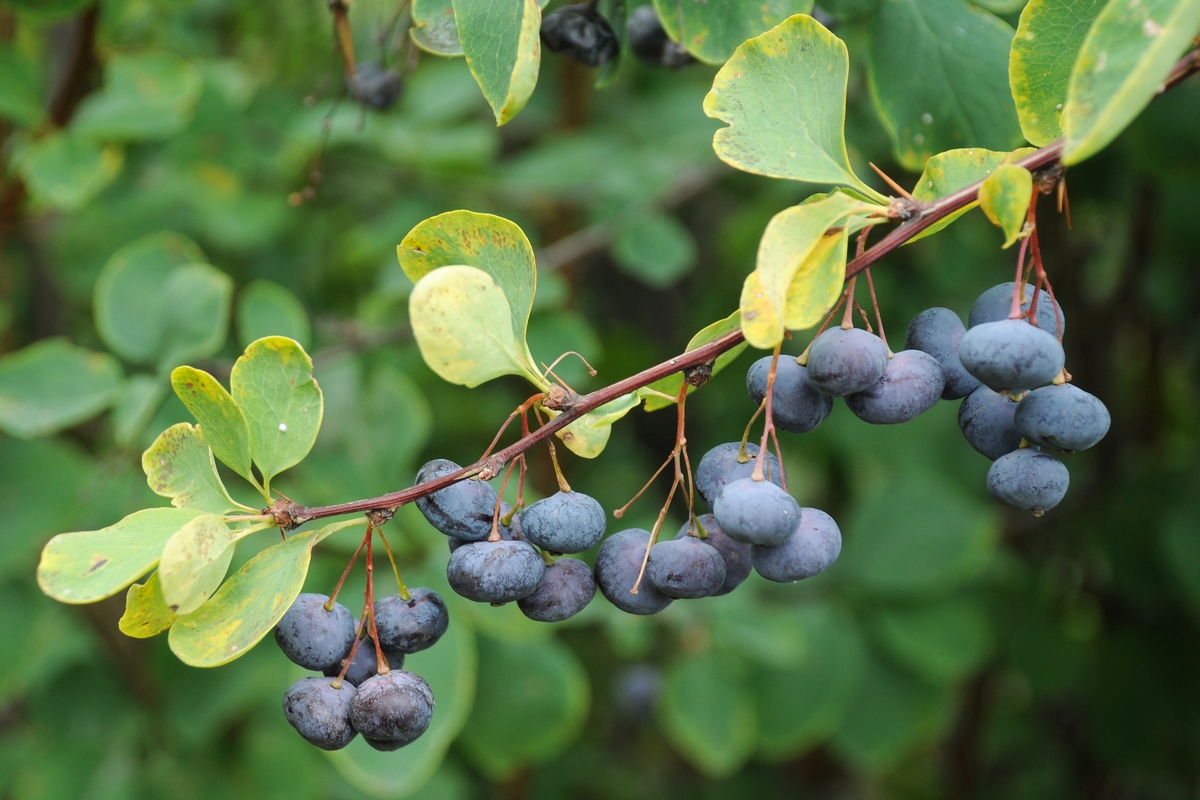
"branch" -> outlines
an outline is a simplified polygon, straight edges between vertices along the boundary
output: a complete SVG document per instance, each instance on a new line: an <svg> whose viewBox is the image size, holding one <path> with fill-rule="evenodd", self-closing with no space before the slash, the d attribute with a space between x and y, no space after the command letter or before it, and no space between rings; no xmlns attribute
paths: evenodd
<svg viewBox="0 0 1200 800"><path fill-rule="evenodd" d="M720 355L745 341L738 330L609 386L578 398L569 408L542 427L487 458L437 479L379 497L323 507L307 507L282 498L264 512L273 515L278 526L284 529L291 529L311 520L353 513L392 510L485 471L494 474L512 459L553 435L584 415L615 399L675 373L711 363ZM846 264L846 279L851 278L937 222L977 200L982 180L935 201L918 204L916 214L862 254ZM1031 171L1038 171L1058 164L1065 142L1060 138L1015 163ZM1175 65L1159 94L1200 70L1200 50L1190 53Z"/></svg>

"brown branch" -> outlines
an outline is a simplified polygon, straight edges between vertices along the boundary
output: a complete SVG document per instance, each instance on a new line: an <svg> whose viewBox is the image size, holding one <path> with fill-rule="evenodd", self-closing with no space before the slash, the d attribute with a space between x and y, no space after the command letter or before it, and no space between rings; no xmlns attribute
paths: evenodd
<svg viewBox="0 0 1200 800"><path fill-rule="evenodd" d="M547 424L487 458L437 479L379 497L323 507L307 507L282 498L263 513L272 514L280 527L290 529L312 520L347 514L393 509L428 495L459 481L484 473L494 475L509 461L567 426L587 413L615 399L675 373L711 363L720 355L745 341L739 330L580 398ZM891 232L868 250L846 264L846 279L851 278L932 225L976 200L982 180L934 201L919 204L917 214ZM1059 139L1015 163L1033 172L1058 164L1065 143ZM1160 92L1171 88L1200 69L1200 51L1193 51L1176 64Z"/></svg>

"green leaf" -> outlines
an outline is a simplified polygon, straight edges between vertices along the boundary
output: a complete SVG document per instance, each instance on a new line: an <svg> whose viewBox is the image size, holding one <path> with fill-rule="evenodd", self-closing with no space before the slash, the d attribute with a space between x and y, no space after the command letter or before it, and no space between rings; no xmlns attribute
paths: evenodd
<svg viewBox="0 0 1200 800"><path fill-rule="evenodd" d="M459 38L451 0L412 0L411 10L412 24L409 33L411 40L422 50L440 56L460 56L464 55L462 44Z"/></svg>
<svg viewBox="0 0 1200 800"><path fill-rule="evenodd" d="M961 0L885 0L873 18L868 62L871 96L890 137L898 161L907 169L918 170L929 157L946 149L972 146L1008 150L1021 143L1021 132L1008 82L1008 57L1014 31L1006 22Z"/></svg>
<svg viewBox="0 0 1200 800"><path fill-rule="evenodd" d="M183 526L203 512L193 509L155 508L135 512L113 525L100 530L60 534L51 539L43 550L37 574L39 585L46 594L60 602L78 604L94 602L119 592L157 564L166 541Z"/></svg>
<svg viewBox="0 0 1200 800"><path fill-rule="evenodd" d="M891 606L880 609L870 617L870 628L890 654L927 680L942 683L955 683L966 678L982 665L990 653L993 645L993 634L986 610L977 601L960 597L953 597L935 603L912 607Z"/></svg>
<svg viewBox="0 0 1200 800"><path fill-rule="evenodd" d="M248 425L251 456L262 474L264 488L269 486L271 478L301 461L311 449L319 431L323 415L323 399L320 388L312 376L312 360L297 343L287 338L272 336L252 343L234 365L231 375L231 396L244 415Z"/></svg>
<svg viewBox="0 0 1200 800"><path fill-rule="evenodd" d="M848 186L879 202L888 201L853 174L845 144L844 126L848 57L844 43L808 16L796 15L766 33L742 44L714 79L713 87L704 100L704 113L729 124L714 135L714 148L718 157L735 168L758 174L803 181Z"/></svg>
<svg viewBox="0 0 1200 800"><path fill-rule="evenodd" d="M145 583L132 585L127 594L125 611L118 623L119 630L127 636L141 639L153 637L167 630L173 622L176 616L163 598L159 575L156 571Z"/></svg>
<svg viewBox="0 0 1200 800"><path fill-rule="evenodd" d="M752 694L745 680L744 667L733 655L714 651L678 659L666 669L657 709L660 726L670 742L693 767L710 779L728 778L738 772L752 754L758 735L758 727Z"/></svg>
<svg viewBox="0 0 1200 800"><path fill-rule="evenodd" d="M1004 248L1008 248L1020 238L1025 224L1033 192L1033 179L1029 170L1010 164L1000 166L982 182L979 192L979 203L986 216L1005 233Z"/></svg>
<svg viewBox="0 0 1200 800"><path fill-rule="evenodd" d="M628 48L627 40L628 36L626 0L600 0L596 6L597 10L609 23L613 30L619 45L616 56L599 67L593 84L596 89L606 88L615 82L620 69L621 63Z"/></svg>
<svg viewBox="0 0 1200 800"><path fill-rule="evenodd" d="M1200 29L1200 0L1140 0L1136 3L1110 0L1099 15L1086 36L1071 73L1062 125L1066 137L1063 164L1079 163L1102 149L1132 122L1158 92L1174 64Z"/></svg>
<svg viewBox="0 0 1200 800"><path fill-rule="evenodd" d="M1040 148L1062 136L1060 120L1066 101L1071 70L1088 31L1105 4L1099 0L1031 0L1022 12L1010 53L1009 76L1011 92L1014 98L1022 131L1029 142Z"/></svg>
<svg viewBox="0 0 1200 800"><path fill-rule="evenodd" d="M674 397L678 395L683 379L682 373L677 373L650 384L646 389L654 391L638 390L644 398L645 411L653 411L673 405L673 401L652 393L656 391ZM725 318L710 324L696 333L687 344L684 352L689 352L738 329L741 322L741 315L738 311ZM748 345L742 343L727 351L715 360L712 371L714 376L729 363L738 357ZM689 387L689 395L696 387Z"/></svg>
<svg viewBox="0 0 1200 800"><path fill-rule="evenodd" d="M164 304L165 288L174 268L190 263L204 263L206 259L199 246L189 238L170 232L160 232L146 235L123 247L111 256L98 277L93 296L93 308L97 332L108 347L125 360L137 363L154 363L161 350L169 315L174 312Z"/></svg>
<svg viewBox="0 0 1200 800"><path fill-rule="evenodd" d="M436 699L436 711L428 729L418 740L396 752L386 753L375 750L359 737L346 748L328 754L335 768L352 786L372 796L392 798L407 797L427 784L441 765L453 741L463 729L474 703L478 666L476 638L469 624L470 615L460 612L454 601L450 600L452 622L435 647L405 657L405 669L422 676L428 681Z"/></svg>
<svg viewBox="0 0 1200 800"><path fill-rule="evenodd" d="M232 559L237 538L220 516L215 514L204 514L192 520L172 536L164 547L156 574L159 578L163 598L171 609L180 615L191 613L210 598L221 583Z"/></svg>
<svg viewBox="0 0 1200 800"><path fill-rule="evenodd" d="M524 766L549 761L571 745L586 721L590 698L588 678L582 666L571 651L554 639L519 642L501 642L485 636L479 638L480 666L475 704L458 741L465 755L492 780L505 780ZM530 720L532 724L513 724L518 720Z"/></svg>
<svg viewBox="0 0 1200 800"><path fill-rule="evenodd" d="M61 337L41 341L0 358L0 430L21 438L49 435L68 428L93 417L112 405L120 393L122 378L120 365L111 356L79 348Z"/></svg>
<svg viewBox="0 0 1200 800"><path fill-rule="evenodd" d="M682 44L696 58L710 64L721 64L730 58L741 43L774 27L793 15L808 14L813 6L812 0L767 0L750 4L735 2L721 2L699 3L692 0L654 0L654 5L671 39Z"/></svg>
<svg viewBox="0 0 1200 800"><path fill-rule="evenodd" d="M973 0L974 4L994 14L1001 15L1008 15L1021 11L1029 0Z"/></svg>
<svg viewBox="0 0 1200 800"><path fill-rule="evenodd" d="M165 383L160 377L142 374L128 376L114 405L112 419L115 441L122 446L128 445L138 438L165 398L167 388Z"/></svg>
<svg viewBox="0 0 1200 800"><path fill-rule="evenodd" d="M525 106L536 84L539 70L541 46L540 39L541 11L537 0L453 0L453 8L458 34L468 66L493 110L498 126L507 123Z"/></svg>
<svg viewBox="0 0 1200 800"><path fill-rule="evenodd" d="M434 270L420 279L410 295L409 314L415 339L427 365L444 380L472 388L501 375L522 375L543 390L548 385L534 367L523 337L518 338L511 323L513 316L504 291L487 272L468 266L449 266Z"/></svg>
<svg viewBox="0 0 1200 800"><path fill-rule="evenodd" d="M637 391L620 396L581 417L556 434L571 451L584 458L595 458L605 449L611 433L611 426L639 405L641 399Z"/></svg>
<svg viewBox="0 0 1200 800"><path fill-rule="evenodd" d="M863 496L853 508L843 551L839 560L840 577L852 587L871 594L918 595L947 591L974 579L988 566L995 548L998 533L994 509L956 493L942 480L910 476L902 482L880 488Z"/></svg>
<svg viewBox="0 0 1200 800"><path fill-rule="evenodd" d="M786 209L772 218L760 242L756 268L744 283L740 304L742 329L748 343L755 347L770 349L780 342L789 323L803 329L817 323L833 304L844 280L844 272L837 269L838 254L844 253L845 230L830 232L852 215L879 209L838 190L824 195L815 195L799 205Z"/></svg>
<svg viewBox="0 0 1200 800"><path fill-rule="evenodd" d="M308 315L304 307L294 294L282 285L262 279L250 282L238 296L236 316L239 341L244 348L256 340L271 335L285 336L294 340L306 349L311 345L311 328Z"/></svg>
<svg viewBox="0 0 1200 800"><path fill-rule="evenodd" d="M612 248L612 254L621 270L651 287L662 289L673 285L694 267L697 256L696 243L689 230L674 217L659 212L648 216L640 217L618 234Z"/></svg>
<svg viewBox="0 0 1200 800"><path fill-rule="evenodd" d="M197 263L182 265L173 269L163 288L162 300L165 306L166 318L158 365L160 370L165 371L189 360L211 357L217 353L225 342L228 331L233 282L229 276L209 265Z"/></svg>
<svg viewBox="0 0 1200 800"><path fill-rule="evenodd" d="M233 398L215 378L207 373L189 366L181 366L171 372L171 384L176 394L200 424L204 432L204 437L216 457L247 480L254 482L251 466L250 428L245 415Z"/></svg>
<svg viewBox="0 0 1200 800"><path fill-rule="evenodd" d="M123 162L123 154L117 146L100 144L76 134L72 128L66 131L55 131L27 145L16 157L15 165L34 199L42 205L65 211L74 211L86 205L116 177Z"/></svg>
<svg viewBox="0 0 1200 800"><path fill-rule="evenodd" d="M202 86L201 74L182 58L172 53L163 51L113 56L107 65L103 90L84 99L72 122L72 128L92 138L108 141L141 141L165 139L180 133L189 123Z"/></svg>
<svg viewBox="0 0 1200 800"><path fill-rule="evenodd" d="M982 148L953 149L936 155L926 161L923 172L912 193L917 200L929 202L948 195L987 177L1001 164L1013 161L1033 152L1033 148L1021 148L1010 153L986 150ZM965 213L979 205L976 200L931 226L913 238L910 243L942 230Z"/></svg>
<svg viewBox="0 0 1200 800"><path fill-rule="evenodd" d="M38 124L42 119L44 114L37 70L33 62L22 53L7 45L0 45L0 118L5 118L23 126L32 127Z"/></svg>
<svg viewBox="0 0 1200 800"><path fill-rule="evenodd" d="M142 466L151 489L157 494L171 499L173 507L192 508L214 514L224 513L238 507L229 497L218 475L212 453L200 430L185 422L172 426L159 435L153 444L142 454Z"/></svg>
<svg viewBox="0 0 1200 800"><path fill-rule="evenodd" d="M344 528L364 524L362 520L350 520L295 534L285 541L263 550L229 578L208 601L190 614L179 616L170 629L169 642L171 650L184 663L198 667L215 667L236 659L253 647L277 624L301 590L309 565L312 548L323 539Z"/></svg>
<svg viewBox="0 0 1200 800"><path fill-rule="evenodd" d="M865 648L853 619L843 611L823 605L801 607L799 617L807 645L803 659L796 666L762 668L754 674L754 685L758 722L757 756L769 761L783 761L791 758L828 737L839 725L856 696L864 670Z"/></svg>

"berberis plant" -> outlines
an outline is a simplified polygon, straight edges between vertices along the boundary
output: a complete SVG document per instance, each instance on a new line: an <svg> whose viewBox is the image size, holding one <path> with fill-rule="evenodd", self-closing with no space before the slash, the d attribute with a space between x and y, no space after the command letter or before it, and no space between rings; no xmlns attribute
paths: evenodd
<svg viewBox="0 0 1200 800"><path fill-rule="evenodd" d="M629 14L620 0L561 5L544 16L536 0L411 1L394 21L421 50L465 60L501 126L521 112L535 88L543 47L598 71L598 86L612 82L625 48L658 68L720 63L702 110L721 124L712 140L716 157L738 170L821 188L773 216L760 237L755 267L728 297L729 315L698 331L681 354L583 395L558 375L579 352L541 363L528 343L540 276L534 249L517 223L491 214L455 209L420 221L396 246L399 268L411 283L406 317L424 364L446 382L469 388L512 375L532 387L472 464L430 460L408 484L379 496L315 506L277 492L276 479L310 455L327 414L321 372L297 339L271 334L250 341L223 382L201 366L215 351L203 334L168 317L128 318L108 298L155 281L182 303L226 303L230 288L188 243L160 235L117 255L97 283L96 322L102 340L127 360L155 363L193 419L166 428L140 458L150 488L171 504L142 509L98 530L62 533L45 544L36 578L43 592L66 604L88 604L128 591L119 630L138 639L166 633L171 651L188 666L215 667L237 660L271 633L285 656L311 674L280 686L286 720L315 747L339 751L357 739L382 752L409 747L438 723L433 675L406 670L406 658L435 646L457 623L461 601L427 586L407 586L392 546L405 534L396 516L411 503L447 541L445 584L461 598L494 606L513 604L530 620L559 623L585 611L596 595L632 616L657 614L678 601L731 594L753 574L785 584L836 570L843 536L835 516L804 504L786 467L784 433L810 434L841 404L869 425L906 424L943 401L961 401L957 420L968 443L992 461L985 488L1000 503L1042 516L1067 495L1069 455L1101 442L1111 422L1103 401L1073 384L1063 345L1070 309L1059 303L1039 238L1039 219L1066 206L1066 169L1101 152L1157 97L1200 70L1200 0L1031 0L1014 31L988 8L1022 4L937 2L829 3L835 17L873 14L864 48L873 103L901 166L924 171L910 191L882 173L865 181L845 144L848 47L799 0L765 3L656 1ZM974 303L966 323L951 308L931 307L912 318L899 351L885 332L871 267L901 247L940 232L976 206L1000 230L995 245L1012 255L1012 267ZM616 425L638 408L676 410L666 459L627 505L609 509L568 482L571 455L600 458ZM748 367L745 434L695 457L689 451L688 405L748 346L766 353ZM39 165L59 147L111 147L104 130L121 128L119 90L145 65L132 58L73 124L94 130L88 145L32 139L17 166L35 194L57 191ZM349 94L366 109L387 109L401 98L405 70L356 60L351 25L355 6L336 0L329 3ZM7 357L5 370L51 358L91 371L93 381L122 381L117 363L58 340ZM317 593L304 591L313 552L334 540L358 537L340 578ZM526 502L526 486L533 450L545 448L558 492ZM664 502L644 528L617 524L660 477L668 484ZM957 59L978 67L967 100L961 73L923 81L929 61ZM62 430L109 406L81 400L36 431ZM145 424L162 398L150 382L129 416ZM228 575L240 542L280 536ZM361 608L341 591L359 563L366 579ZM375 569L380 547L397 590L385 596ZM320 175L316 167L295 205L312 200ZM683 528L664 531L673 508L687 513ZM798 357L783 352L794 335L809 341Z"/></svg>

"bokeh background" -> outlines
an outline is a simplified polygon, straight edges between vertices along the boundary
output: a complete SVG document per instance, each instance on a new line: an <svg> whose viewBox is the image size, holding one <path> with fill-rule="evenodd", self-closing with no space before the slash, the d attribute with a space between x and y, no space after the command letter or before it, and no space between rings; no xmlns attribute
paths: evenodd
<svg viewBox="0 0 1200 800"><path fill-rule="evenodd" d="M62 386L64 371L0 366L0 799L153 798L747 798L1195 798L1200 795L1200 406L1198 399L1200 84L1195 79L1157 101L1110 149L1069 173L1073 229L1044 201L1039 219L1048 268L1067 318L1068 370L1112 410L1112 432L1092 451L1068 457L1072 486L1064 504L1038 519L997 506L983 489L988 463L962 439L949 401L898 428L867 426L840 405L817 432L783 441L792 492L838 519L846 547L827 574L784 587L753 578L729 597L676 603L654 619L623 616L599 596L579 618L553 628L528 621L516 610L453 602L448 637L409 662L437 692L436 724L419 744L390 755L356 747L331 758L304 743L284 722L279 698L299 672L269 641L227 667L200 671L179 664L163 637L139 642L117 632L123 596L93 606L63 607L42 596L33 578L39 549L54 532L98 528L160 500L147 490L138 457L161 429L189 417L154 364L124 359L109 388ZM499 130L462 60L403 54L378 42L392 4L360 0L350 13L360 54L412 71L402 101L385 113L330 103L342 90L323 1L5 0L0 5L0 348L9 353L53 336L104 353L94 319L96 283L116 252L147 235L150 251L198 247L212 267L216 339L194 363L224 378L244 343L269 332L297 336L313 355L326 400L325 424L312 456L278 482L283 493L308 505L354 499L404 487L427 458L473 461L530 387L506 378L471 391L440 382L423 364L405 324L408 284L393 248L423 218L461 207L517 220L538 250L540 275L529 343L541 361L577 349L600 370L594 379L569 360L558 373L580 392L602 386L677 353L697 329L732 312L767 220L814 189L736 172L716 160L701 103L716 69L701 65L669 73L626 60L613 87L594 92L588 70L548 53L530 106ZM1013 255L977 210L941 234L892 254L874 270L890 344L899 350L909 318L930 305L966 312L980 291L1009 278ZM671 448L674 414L637 411L615 427L607 452L592 462L564 455L567 478L610 510L625 503ZM862 71L862 3L831 3L853 62L846 131L859 175L871 160L910 186L872 109ZM687 404L691 457L739 436L753 409L743 384L748 352ZM444 589L445 541L410 508L387 527L408 581ZM107 397L80 423L48 436L27 415L78 389ZM357 541L331 538L314 559L306 590L328 592ZM613 530L652 523L666 485L656 485ZM531 495L556 489L546 451L531 453ZM158 83L119 85L121 60L156 64ZM169 316L195 310L188 297L143 297ZM242 544L234 567L274 540L266 532ZM310 198L298 198L316 164L321 178Z"/></svg>

